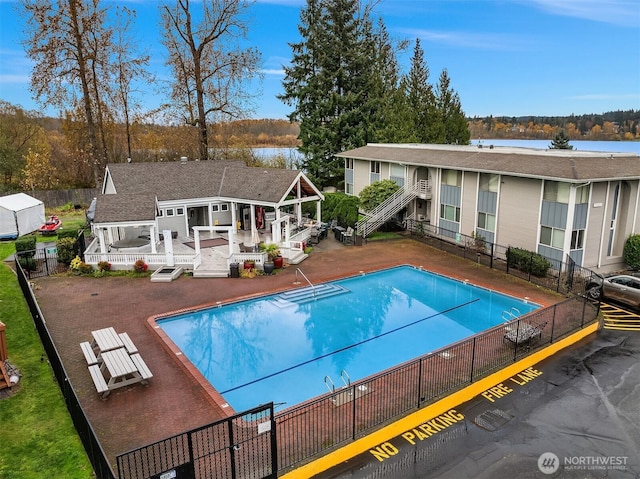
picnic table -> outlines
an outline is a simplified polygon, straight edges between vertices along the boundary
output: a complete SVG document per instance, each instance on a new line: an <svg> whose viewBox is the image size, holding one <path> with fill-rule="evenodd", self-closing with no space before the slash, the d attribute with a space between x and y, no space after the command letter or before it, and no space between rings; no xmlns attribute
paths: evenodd
<svg viewBox="0 0 640 479"><path fill-rule="evenodd" d="M122 348L124 344L121 338L113 327L109 327L103 329L92 331L93 340L91 344L94 349L97 348L99 353L103 353L115 349Z"/></svg>
<svg viewBox="0 0 640 479"><path fill-rule="evenodd" d="M127 333L117 333L113 327L92 331L93 340L91 343L85 342L80 345L88 364L88 368L97 391L101 394L102 398L106 398L112 390L140 382L144 383L152 377L152 373L138 352L137 348Z"/></svg>

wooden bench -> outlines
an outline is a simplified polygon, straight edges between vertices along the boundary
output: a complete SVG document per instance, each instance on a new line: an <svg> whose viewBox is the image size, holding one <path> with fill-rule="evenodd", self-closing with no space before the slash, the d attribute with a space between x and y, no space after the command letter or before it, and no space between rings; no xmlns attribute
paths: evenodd
<svg viewBox="0 0 640 479"><path fill-rule="evenodd" d="M95 386L98 393L102 394L103 399L108 395L109 391L108 386L100 369L99 365L92 365L88 367L88 368L92 378Z"/></svg>
<svg viewBox="0 0 640 479"><path fill-rule="evenodd" d="M129 354L133 354L138 353L138 349L130 338L128 334L129 333L123 332L125 333L120 333L119 336L123 343Z"/></svg>
<svg viewBox="0 0 640 479"><path fill-rule="evenodd" d="M94 365L99 363L98 359L95 354L91 345L89 342L83 342L79 344L81 348L87 363L89 366Z"/></svg>
<svg viewBox="0 0 640 479"><path fill-rule="evenodd" d="M145 381L153 377L153 375L141 356L138 354L131 354L131 358L142 377Z"/></svg>

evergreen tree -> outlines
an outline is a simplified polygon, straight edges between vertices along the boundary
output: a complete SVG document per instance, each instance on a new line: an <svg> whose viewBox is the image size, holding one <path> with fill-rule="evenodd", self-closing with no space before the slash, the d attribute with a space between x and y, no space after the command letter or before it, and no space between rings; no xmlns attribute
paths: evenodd
<svg viewBox="0 0 640 479"><path fill-rule="evenodd" d="M304 155L303 168L319 186L334 185L343 180L343 162L333 154L363 145L367 142L367 124L371 117L369 89L371 85L372 71L371 59L374 52L373 34L367 5L361 11L359 0L307 0L307 5L302 10L298 29L302 38L300 42L291 45L293 55L291 66L285 67L284 92L279 98L294 108L288 119L300 122L301 151Z"/></svg>
<svg viewBox="0 0 640 479"><path fill-rule="evenodd" d="M460 144L464 145L469 144L470 138L470 133L467 120L462 109L460 100L458 95L454 90L450 88L450 79L446 69L443 69L440 76L435 95L436 114L437 116L434 125L432 142L442 144Z"/></svg>
<svg viewBox="0 0 640 479"><path fill-rule="evenodd" d="M564 149L573 150L573 146L569 144L569 139L564 130L560 130L556 135L552 141L549 147L551 149Z"/></svg>
<svg viewBox="0 0 640 479"><path fill-rule="evenodd" d="M421 46L420 39L416 39L409 73L404 77L403 85L408 105L409 112L410 130L406 132L407 136L404 141L422 143L431 143L433 135L433 125L435 118L435 102L432 85L428 82L430 73L428 66L424 58L424 52Z"/></svg>

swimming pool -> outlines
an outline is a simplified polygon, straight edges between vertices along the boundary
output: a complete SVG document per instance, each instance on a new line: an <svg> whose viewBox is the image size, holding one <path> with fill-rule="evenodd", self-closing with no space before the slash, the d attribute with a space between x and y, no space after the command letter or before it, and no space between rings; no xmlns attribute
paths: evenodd
<svg viewBox="0 0 640 479"><path fill-rule="evenodd" d="M280 408L291 406L326 392L325 377L329 376L337 388L343 385L341 377L354 381L371 375L465 338L503 322L503 311L517 311L522 314L538 309L539 305L408 266L401 266L318 285L222 306L198 310L161 319L156 322L202 374L237 412L272 401Z"/></svg>

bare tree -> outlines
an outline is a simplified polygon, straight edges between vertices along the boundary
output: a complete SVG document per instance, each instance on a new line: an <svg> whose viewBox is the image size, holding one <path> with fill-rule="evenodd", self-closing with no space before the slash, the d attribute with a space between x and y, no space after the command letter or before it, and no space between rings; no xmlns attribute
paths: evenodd
<svg viewBox="0 0 640 479"><path fill-rule="evenodd" d="M26 14L27 20L24 43L28 57L35 62L31 77L31 89L41 104L74 109L77 103L82 105L87 131L92 165L96 182L101 178L104 165L107 160L104 144L101 140L96 121L102 121L98 111L102 96L101 87L108 87L108 82L101 81L96 77L104 72L108 57L110 36L109 31L105 26L106 12L100 5L99 0L56 0L21 0L20 3Z"/></svg>
<svg viewBox="0 0 640 479"><path fill-rule="evenodd" d="M163 5L162 10L163 29L166 33L163 42L169 53L167 64L173 69L173 78L171 86L171 96L174 108L179 112L186 124L198 127L199 149L200 158L205 159L209 158L208 118L215 116L217 120L239 118L246 114L253 96L247 87L247 82L258 75L259 52L254 48L243 48L242 41L246 38L247 28L246 15L250 2L245 0L203 0L197 4L201 11L193 12L189 0L176 0L175 6ZM194 16L202 20L195 23Z"/></svg>
<svg viewBox="0 0 640 479"><path fill-rule="evenodd" d="M142 83L148 86L153 82L154 78L147 69L150 59L148 54L135 55L132 48L136 43L129 35L135 15L132 10L122 7L116 11L118 26L115 30L114 74L116 87L113 92L114 96L114 103L121 112L121 118L124 124L128 159L132 157L132 136L131 132L132 114L141 107L135 97L137 83Z"/></svg>

